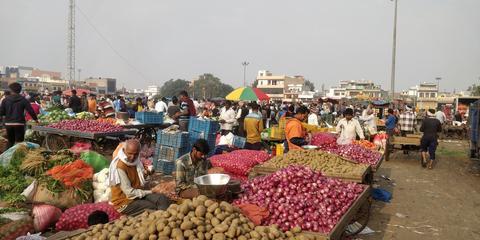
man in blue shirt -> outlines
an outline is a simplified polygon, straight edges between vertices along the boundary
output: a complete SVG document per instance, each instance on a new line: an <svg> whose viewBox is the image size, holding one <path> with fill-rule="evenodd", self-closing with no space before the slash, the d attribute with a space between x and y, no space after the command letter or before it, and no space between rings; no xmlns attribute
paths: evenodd
<svg viewBox="0 0 480 240"><path fill-rule="evenodd" d="M387 150L391 152L393 148L390 144L390 143L392 140L394 134L394 130L396 126L396 118L394 114L394 110L392 109L388 109L388 115L385 124L386 130L387 136L388 134L387 145Z"/></svg>

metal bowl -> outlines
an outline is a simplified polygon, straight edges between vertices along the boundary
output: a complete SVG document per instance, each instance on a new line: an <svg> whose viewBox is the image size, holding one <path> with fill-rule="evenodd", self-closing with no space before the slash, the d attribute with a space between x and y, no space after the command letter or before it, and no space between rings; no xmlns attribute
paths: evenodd
<svg viewBox="0 0 480 240"><path fill-rule="evenodd" d="M303 149L308 150L315 150L319 149L319 147L314 145L306 145L302 146Z"/></svg>
<svg viewBox="0 0 480 240"><path fill-rule="evenodd" d="M199 190L200 194L204 195L210 198L216 198L220 196L224 195L227 189L227 184L228 184L230 180L230 176L225 174L208 174L196 178L195 177L194 182L197 186Z"/></svg>

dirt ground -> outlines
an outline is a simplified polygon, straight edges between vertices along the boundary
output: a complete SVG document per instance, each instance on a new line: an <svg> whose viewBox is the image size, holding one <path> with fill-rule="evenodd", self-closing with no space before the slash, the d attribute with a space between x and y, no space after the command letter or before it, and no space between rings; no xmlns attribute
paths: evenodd
<svg viewBox="0 0 480 240"><path fill-rule="evenodd" d="M438 165L432 170L421 168L418 153L411 153L405 156L402 151L394 153L393 158L388 162L384 162L375 177L380 188L386 189L392 193L393 197L390 203L377 202L373 204L370 221L367 226L376 232L366 235L357 235L356 239L372 240L383 239L405 239L412 240L419 239L423 240L436 239L480 239L480 175L469 172L469 167L472 162L468 157L468 141L449 141L441 141L437 153ZM381 175L388 176L392 181L381 179Z"/></svg>

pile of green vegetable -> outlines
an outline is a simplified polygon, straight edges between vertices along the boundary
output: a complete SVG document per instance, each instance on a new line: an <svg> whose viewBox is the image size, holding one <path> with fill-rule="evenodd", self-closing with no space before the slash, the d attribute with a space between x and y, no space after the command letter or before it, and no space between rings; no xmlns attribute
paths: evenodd
<svg viewBox="0 0 480 240"><path fill-rule="evenodd" d="M63 192L67 189L61 182L44 173L55 166L62 165L75 161L75 157L73 153L68 150L64 150L56 152L51 152L41 148L28 150L25 145L18 145L17 149L13 153L9 164L5 166L0 165L0 201L6 202L13 207L18 207L25 201L25 197L21 193L32 183L35 178L39 184L44 185L54 194ZM93 191L91 181L85 183L82 187L76 190L83 199L88 199Z"/></svg>
<svg viewBox="0 0 480 240"><path fill-rule="evenodd" d="M89 112L81 112L76 114L76 119L92 120L95 119L95 115Z"/></svg>
<svg viewBox="0 0 480 240"><path fill-rule="evenodd" d="M348 161L337 155L318 150L312 151L298 150L289 151L285 156L277 156L269 160L261 166L267 167L284 168L293 165L299 165L308 167L314 170L319 171L326 175L334 175L357 176L362 176L368 167L368 164L359 164Z"/></svg>
<svg viewBox="0 0 480 240"><path fill-rule="evenodd" d="M39 121L42 123L54 123L64 120L72 119L73 118L69 116L68 113L63 110L61 110L55 109L45 114L41 114L39 117Z"/></svg>

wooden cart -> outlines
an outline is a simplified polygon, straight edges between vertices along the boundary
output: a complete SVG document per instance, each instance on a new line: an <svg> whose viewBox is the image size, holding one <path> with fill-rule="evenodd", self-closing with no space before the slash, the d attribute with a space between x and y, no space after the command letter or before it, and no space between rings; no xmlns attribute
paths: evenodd
<svg viewBox="0 0 480 240"><path fill-rule="evenodd" d="M324 176L328 177L335 178L347 181L352 182L367 184L371 184L373 179L373 175L371 166L370 166L360 175L336 174L329 174L325 173ZM279 170L278 168L269 167L264 165L258 165L254 167L253 167L249 174L249 178L254 178L254 177L267 175L275 172Z"/></svg>
<svg viewBox="0 0 480 240"><path fill-rule="evenodd" d="M353 203L344 215L341 217L339 221L331 231L331 232L327 234L312 232L304 232L308 235L314 236L318 240L318 239L325 240L337 240L342 239L347 236L351 236L357 234L365 228L368 222L370 213L371 201L370 197L371 193L371 187L367 185L365 189ZM351 224L356 223L354 222L358 222L362 226L354 233L347 233L346 228Z"/></svg>
<svg viewBox="0 0 480 240"><path fill-rule="evenodd" d="M134 130L129 130L114 132L95 133L87 132L74 131L70 130L65 130L42 126L33 126L31 130L38 132L43 135L46 135L42 145L46 147L48 150L55 151L66 149L70 148L76 141L85 142L89 142L92 144L93 150L100 152L113 152L117 145L119 141L126 139L129 135L133 135L138 131Z"/></svg>
<svg viewBox="0 0 480 240"><path fill-rule="evenodd" d="M421 135L408 135L405 137L393 137L392 141L390 141L390 144L387 144L387 148L385 151L385 160L388 161L390 160L390 156L394 151L401 150L403 146L408 146L410 147L409 151L413 150L417 152L420 148L420 143Z"/></svg>

